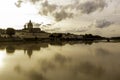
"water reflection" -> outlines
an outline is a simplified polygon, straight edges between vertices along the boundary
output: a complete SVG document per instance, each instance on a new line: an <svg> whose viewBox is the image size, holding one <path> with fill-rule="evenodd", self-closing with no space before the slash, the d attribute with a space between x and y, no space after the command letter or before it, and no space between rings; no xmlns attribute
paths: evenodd
<svg viewBox="0 0 120 80"><path fill-rule="evenodd" d="M0 68L3 68L4 66L4 64L3 59L4 59L6 55L2 52L0 50Z"/></svg>
<svg viewBox="0 0 120 80"><path fill-rule="evenodd" d="M107 56L111 54L109 51L102 48L98 48L97 50L96 48L97 53L96 51L97 55L102 56Z"/></svg>
<svg viewBox="0 0 120 80"><path fill-rule="evenodd" d="M24 53L28 55L30 59L33 53L33 51L40 51L41 48L47 48L49 44L50 45L59 46L64 46L66 44L74 45L75 44L79 44L77 43L88 45L89 44L90 46L93 42L88 41L90 42L77 42L71 41L73 42L57 42L43 43L38 43L40 42L36 43L25 43L21 42L23 43L17 42L15 42L11 43L13 42L9 43L0 43L0 50L2 50L6 49L6 53L9 54L14 54L15 52L15 50L24 50Z"/></svg>
<svg viewBox="0 0 120 80"><path fill-rule="evenodd" d="M6 48L6 52L9 54L11 54L15 52L15 50L14 46L10 45L9 44Z"/></svg>
<svg viewBox="0 0 120 80"><path fill-rule="evenodd" d="M0 50L2 50L6 49L6 53L9 54L14 54L15 52L15 50L24 50L24 53L28 55L30 58L32 55L34 50L35 51L40 51L40 48L47 48L48 47L48 43L17 43L13 42L15 43L1 43L0 46L1 44Z"/></svg>
<svg viewBox="0 0 120 80"><path fill-rule="evenodd" d="M97 66L93 64L90 62L83 62L78 65L74 67L73 72L76 74L82 73L83 74L95 77L97 77L97 78L102 76L102 74L103 76L105 71L102 66Z"/></svg>
<svg viewBox="0 0 120 80"><path fill-rule="evenodd" d="M119 80L120 78L120 68L119 70L120 64L119 62L120 58L119 59L120 54L119 51L120 53L119 47L120 43L103 43L105 42L98 43L94 43L89 45L85 43L79 42L71 42L67 43L65 42L63 43L61 42L57 43L54 42L50 43L0 43L0 51L2 51L7 55L4 56L4 60L2 57L2 63L4 63L4 67L1 69L0 67L0 80L46 80ZM0 54L0 58L3 53L1 52ZM29 59L28 57L29 55Z"/></svg>

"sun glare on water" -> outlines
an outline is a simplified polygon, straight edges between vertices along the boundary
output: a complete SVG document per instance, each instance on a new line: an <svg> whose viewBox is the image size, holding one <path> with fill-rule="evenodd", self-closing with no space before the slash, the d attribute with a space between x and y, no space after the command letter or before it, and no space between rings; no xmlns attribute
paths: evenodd
<svg viewBox="0 0 120 80"><path fill-rule="evenodd" d="M3 61L6 55L3 51L0 51L0 68L3 68L4 66L4 61Z"/></svg>

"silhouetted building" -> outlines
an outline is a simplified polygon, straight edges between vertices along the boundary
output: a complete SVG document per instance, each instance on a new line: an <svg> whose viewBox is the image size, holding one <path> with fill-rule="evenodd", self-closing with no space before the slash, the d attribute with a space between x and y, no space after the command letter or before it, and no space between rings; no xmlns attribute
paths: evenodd
<svg viewBox="0 0 120 80"><path fill-rule="evenodd" d="M31 38L31 39L38 38L36 39L41 38L49 38L49 33L47 33L44 31L43 31L39 28L34 28L33 23L32 24L31 20L26 24L24 25L24 29L20 30L16 30L16 36L20 37L21 38L25 38L23 39L28 38L28 39Z"/></svg>
<svg viewBox="0 0 120 80"><path fill-rule="evenodd" d="M31 19L27 25L28 29L32 29L33 27L33 23L31 21Z"/></svg>
<svg viewBox="0 0 120 80"><path fill-rule="evenodd" d="M35 33L40 33L41 31L41 29L39 28L32 28L30 32Z"/></svg>

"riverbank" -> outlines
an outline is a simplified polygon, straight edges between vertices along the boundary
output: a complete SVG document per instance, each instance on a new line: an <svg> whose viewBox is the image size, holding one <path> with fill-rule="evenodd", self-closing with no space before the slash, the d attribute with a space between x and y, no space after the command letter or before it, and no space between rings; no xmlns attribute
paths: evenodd
<svg viewBox="0 0 120 80"><path fill-rule="evenodd" d="M0 38L0 42L54 42L52 41L57 42L62 42L73 41L77 41L88 42L101 41L110 42L111 41L115 41L119 42L120 40L120 39L113 39L103 38L99 39L95 38L24 38L14 37L10 37L8 38Z"/></svg>

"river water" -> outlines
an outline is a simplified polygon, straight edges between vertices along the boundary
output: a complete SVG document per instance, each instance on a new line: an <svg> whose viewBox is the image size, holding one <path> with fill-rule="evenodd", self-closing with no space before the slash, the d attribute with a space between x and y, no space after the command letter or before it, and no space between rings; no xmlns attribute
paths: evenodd
<svg viewBox="0 0 120 80"><path fill-rule="evenodd" d="M89 43L75 42L72 42L68 43L0 43L0 80L120 80L120 42L105 42Z"/></svg>

